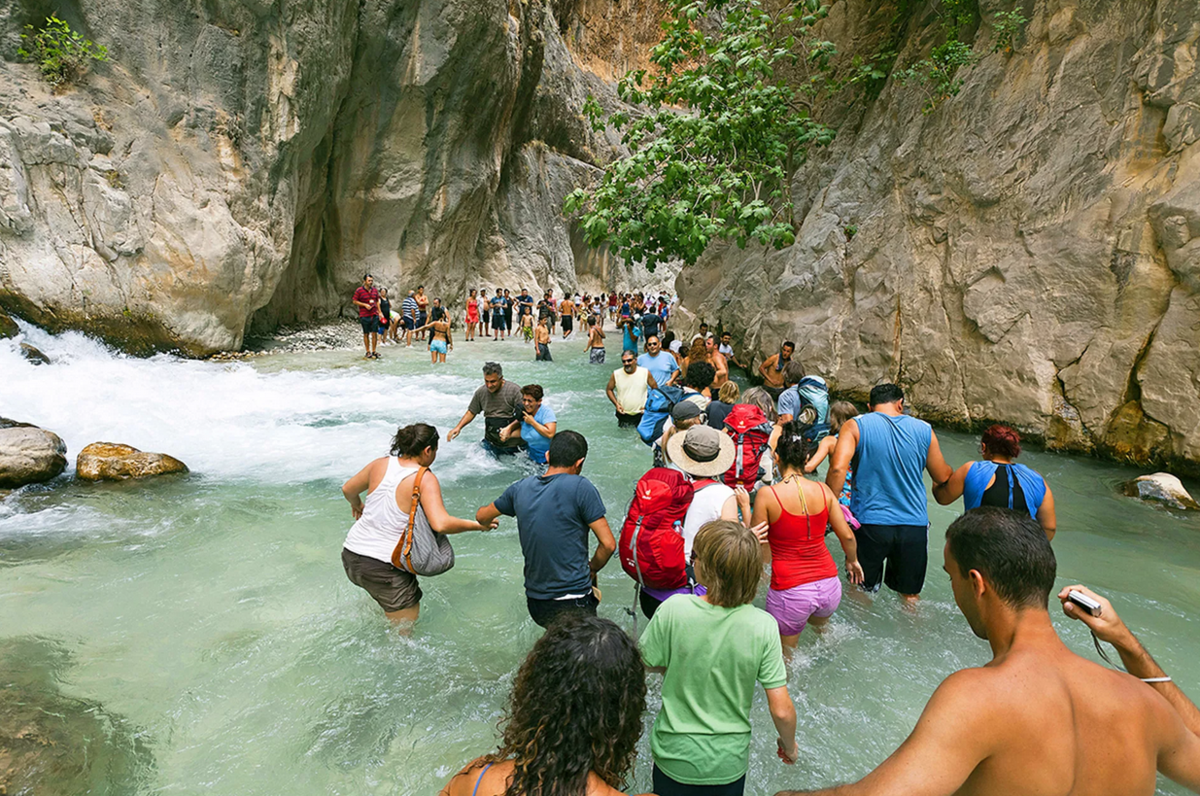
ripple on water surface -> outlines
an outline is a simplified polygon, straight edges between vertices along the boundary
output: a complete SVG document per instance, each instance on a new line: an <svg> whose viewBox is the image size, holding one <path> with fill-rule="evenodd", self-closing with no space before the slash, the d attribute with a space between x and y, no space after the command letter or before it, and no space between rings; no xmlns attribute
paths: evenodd
<svg viewBox="0 0 1200 796"><path fill-rule="evenodd" d="M448 431L465 410L485 359L499 359L514 382L542 384L563 428L581 430L591 443L585 473L597 484L616 526L649 452L630 431L617 431L603 388L613 367L587 366L582 341L554 342L555 363L533 363L531 349L519 343L459 342L446 367L433 369L423 350L383 349L383 361L364 364L352 351L283 355L234 364L122 357L80 334L51 336L25 326L22 333L56 361L38 369L21 360L12 341L0 341L1 414L41 425L63 435L72 455L88 442L108 440L173 454L193 469L187 477L139 484L79 484L66 480L16 493L0 506L0 640L47 637L70 650L70 667L33 663L70 698L97 704L135 729L154 757L142 789L175 793L432 794L461 764L491 747L516 666L540 633L525 616L519 544L511 520L494 533L454 536L458 565L443 577L423 580L422 621L413 639L397 639L368 598L346 581L337 556L351 518L339 485L386 447L397 425L422 420ZM934 506L926 601L911 615L886 594L872 605L846 598L823 638L806 633L789 672L800 718L801 762L791 769L779 765L764 697L756 696L749 794L813 787L858 777L887 756L910 730L929 695L948 672L987 661L989 652L960 619L940 565L944 529L958 511ZM1184 683L1200 683L1200 521L1116 497L1112 487L1131 473L1112 465L1030 452L1022 459L1046 474L1058 497L1060 584L1082 579L1110 593L1170 672ZM480 420L456 442L442 444L436 468L452 512L467 517L531 468L526 461L496 462L479 447ZM602 614L630 627L631 584L614 561L601 575ZM941 432L948 458L957 463L975 455L974 438ZM1080 627L1056 620L1070 646L1087 655L1091 643ZM635 785L649 788L648 736L642 739ZM658 705L658 678L651 677L651 704Z"/></svg>

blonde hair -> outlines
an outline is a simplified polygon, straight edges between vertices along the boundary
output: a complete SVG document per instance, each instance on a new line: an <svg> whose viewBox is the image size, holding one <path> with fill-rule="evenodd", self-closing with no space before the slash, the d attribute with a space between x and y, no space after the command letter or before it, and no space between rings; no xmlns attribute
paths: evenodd
<svg viewBox="0 0 1200 796"><path fill-rule="evenodd" d="M767 391L761 387L752 387L742 395L740 403L756 406L762 410L768 421L775 423L778 419L778 415L775 402Z"/></svg>
<svg viewBox="0 0 1200 796"><path fill-rule="evenodd" d="M737 402L740 396L740 388L734 381L726 381L720 388L718 394L718 400L729 404L733 404Z"/></svg>
<svg viewBox="0 0 1200 796"><path fill-rule="evenodd" d="M712 604L731 608L750 603L756 596L762 573L762 561L759 542L753 532L739 523L728 520L715 520L702 525L693 542L697 579L707 587L707 601Z"/></svg>
<svg viewBox="0 0 1200 796"><path fill-rule="evenodd" d="M838 401L831 404L829 410L830 424L832 429L831 433L836 433L846 421L859 415L859 411L852 403L845 401Z"/></svg>

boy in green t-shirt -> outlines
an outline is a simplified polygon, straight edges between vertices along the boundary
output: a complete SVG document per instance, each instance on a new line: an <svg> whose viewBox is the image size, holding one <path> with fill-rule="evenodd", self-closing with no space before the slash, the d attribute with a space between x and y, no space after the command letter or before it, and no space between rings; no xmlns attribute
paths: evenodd
<svg viewBox="0 0 1200 796"><path fill-rule="evenodd" d="M749 604L756 594L762 570L758 538L739 523L719 519L702 526L693 543L696 579L709 588L706 596L678 595L662 603L639 641L644 661L651 671L663 672L662 709L653 726L650 744L654 760L653 789L658 796L684 796L702 793L708 796L741 796L745 785L751 733L749 714L756 681L763 686L778 735L778 753L785 763L793 764L797 757L795 708L787 690L785 668L777 625L769 614Z"/></svg>

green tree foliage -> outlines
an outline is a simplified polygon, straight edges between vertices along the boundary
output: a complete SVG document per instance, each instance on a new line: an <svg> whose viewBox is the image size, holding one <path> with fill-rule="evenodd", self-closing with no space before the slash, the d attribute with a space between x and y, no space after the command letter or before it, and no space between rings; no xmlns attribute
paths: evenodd
<svg viewBox="0 0 1200 796"><path fill-rule="evenodd" d="M956 39L952 39L933 49L929 57L917 62L909 67L896 73L896 77L903 85L915 85L925 94L926 100L922 109L925 114L932 113L940 102L957 95L965 81L957 76L958 68L976 63L978 59L970 46Z"/></svg>
<svg viewBox="0 0 1200 796"><path fill-rule="evenodd" d="M90 59L102 62L109 60L105 46L95 44L71 29L68 23L52 14L42 29L37 31L32 25L26 25L22 38L24 45L17 53L38 63L44 77L56 88L76 81L82 76Z"/></svg>
<svg viewBox="0 0 1200 796"><path fill-rule="evenodd" d="M995 17L993 25L994 35L993 52L1010 52L1013 48L1017 37L1023 30L1028 21L1019 8L1006 12L999 12Z"/></svg>
<svg viewBox="0 0 1200 796"><path fill-rule="evenodd" d="M619 131L631 154L608 165L597 186L572 192L565 201L564 212L579 217L580 228L590 246L606 244L620 257L654 267L675 257L693 265L713 240L728 240L744 248L750 242L782 248L793 243L797 232L788 180L813 147L830 144L835 131L812 118L813 103L831 89L830 62L836 48L812 34L812 26L828 12L819 0L794 0L767 8L758 0L673 0L663 39L650 53L651 70L632 70L617 86L621 100L646 110L637 116L619 112L607 116L591 97L584 108L596 132L611 127Z"/></svg>

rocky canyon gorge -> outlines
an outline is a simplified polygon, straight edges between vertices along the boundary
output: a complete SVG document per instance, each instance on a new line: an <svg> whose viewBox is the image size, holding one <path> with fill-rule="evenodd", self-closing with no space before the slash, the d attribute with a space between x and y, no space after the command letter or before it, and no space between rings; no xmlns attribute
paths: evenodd
<svg viewBox="0 0 1200 796"><path fill-rule="evenodd" d="M0 307L51 329L84 328L134 352L174 348L195 356L240 347L247 333L338 316L364 270L388 284L426 284L433 294L457 297L468 287L523 285L583 290L670 283L675 271L651 273L584 246L561 210L562 198L620 151L616 136L591 131L580 112L588 94L613 105L615 80L643 59L657 37L664 4L648 0L81 0L11 0L0 8ZM780 251L715 247L675 280L684 318L722 324L757 363L785 338L797 341L799 357L841 393L861 398L878 380L898 379L922 416L961 427L1002 419L1054 447L1197 470L1200 458L1200 74L1196 70L1200 10L1192 0L981 0L969 40L980 58L960 71L962 91L926 114L922 92L895 79L824 109L838 137L797 171L791 184L801 223L796 244ZM938 42L937 0L833 0L820 30L848 58L894 52L893 67L913 63ZM109 50L111 62L97 65L81 84L56 93L17 55L22 27L53 12ZM1010 47L993 48L992 19L1016 6L1029 19Z"/></svg>

